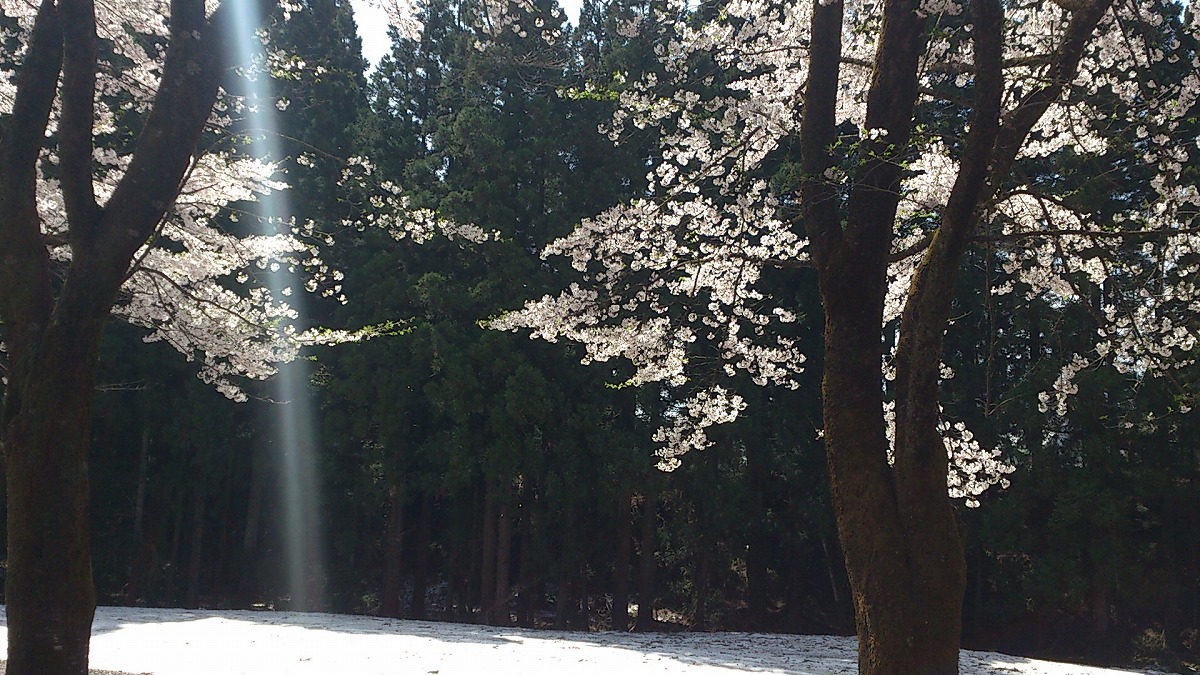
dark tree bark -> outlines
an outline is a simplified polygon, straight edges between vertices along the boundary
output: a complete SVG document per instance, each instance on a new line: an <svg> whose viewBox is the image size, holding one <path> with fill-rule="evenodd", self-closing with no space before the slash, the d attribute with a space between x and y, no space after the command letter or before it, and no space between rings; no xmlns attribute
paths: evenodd
<svg viewBox="0 0 1200 675"><path fill-rule="evenodd" d="M900 156L909 144L916 101L918 63L925 48L925 26L914 0L887 0L868 98L866 128L886 131L882 140L866 139L844 210L835 187L817 179L803 185L804 221L813 242L825 318L824 431L833 502L853 598L859 642L859 671L871 675L936 675L957 673L962 601L966 582L965 563L953 508L946 494L947 453L937 429L937 376L946 321L963 252L980 215L980 207L1007 173L1031 128L1074 75L1083 46L1111 1L1088 3L1073 16L1044 86L1031 92L1001 126L1000 109L1003 12L999 0L976 0L974 10L975 100L963 161L944 213L912 281L901 323L896 359L896 430L894 467L888 464L880 368L883 355L880 328L898 196ZM814 6L810 71L802 117L802 157L804 175L818 177L833 165L834 115L841 47L842 3Z"/></svg>
<svg viewBox="0 0 1200 675"><path fill-rule="evenodd" d="M143 534L145 500L148 474L148 460L150 440L150 432L148 428L143 431L141 443L139 449L139 457L134 516L134 536L140 540Z"/></svg>
<svg viewBox="0 0 1200 675"><path fill-rule="evenodd" d="M385 549L384 576L381 593L382 594L380 611L383 616L401 617L400 595L402 587L402 567L404 524L404 507L406 495L403 483L393 472L392 483L389 487L389 501L387 525L385 535Z"/></svg>
<svg viewBox="0 0 1200 675"><path fill-rule="evenodd" d="M217 519L219 526L215 558L210 565L212 578L218 581L224 592L228 592L228 587L230 583L230 541L234 533L232 501L233 503L234 481L237 465L236 456L231 453L227 457L218 509Z"/></svg>
<svg viewBox="0 0 1200 675"><path fill-rule="evenodd" d="M242 570L238 577L238 590L245 603L259 602L260 585L258 583L259 576L259 550L262 539L262 524L268 473L264 464L265 460L263 447L254 447L250 467L250 485L247 497L243 532L241 546L238 556Z"/></svg>
<svg viewBox="0 0 1200 675"><path fill-rule="evenodd" d="M705 536L695 542L697 548L694 566L694 596L692 616L692 630L705 631L710 629L707 619L710 576L711 546Z"/></svg>
<svg viewBox="0 0 1200 675"><path fill-rule="evenodd" d="M613 597L611 613L611 630L626 632L629 627L629 587L632 551L632 517L631 513L632 493L631 488L624 488L618 497L616 513L617 523L616 533L617 539L613 563Z"/></svg>
<svg viewBox="0 0 1200 675"><path fill-rule="evenodd" d="M518 625L525 627L534 627L536 618L544 598L543 585L540 577L543 564L540 554L541 548L534 543L541 540L541 533L536 529L541 521L541 515L534 515L540 507L532 481L526 480L523 487L522 514L519 526L520 532L519 557L519 582Z"/></svg>
<svg viewBox="0 0 1200 675"><path fill-rule="evenodd" d="M578 567L577 551L574 545L575 518L572 508L568 505L561 514L557 541L560 551L554 569L557 579L554 608L555 613L554 628L558 630L566 630L576 625L577 611L576 590L573 584Z"/></svg>
<svg viewBox="0 0 1200 675"><path fill-rule="evenodd" d="M638 610L634 630L639 632L650 631L655 628L654 610L655 594L655 576L657 565L655 557L657 528L656 495L647 493L642 496L641 528L639 548L638 601Z"/></svg>
<svg viewBox="0 0 1200 675"><path fill-rule="evenodd" d="M767 556L767 511L764 498L766 484L761 455L766 444L765 438L761 443L753 441L747 444L745 449L751 506L746 526L747 532L746 566L747 588L747 608L746 625L751 630L765 629L767 617L767 579L768 575Z"/></svg>
<svg viewBox="0 0 1200 675"><path fill-rule="evenodd" d="M174 200L216 96L221 67L221 19L207 20L202 0L173 0L170 41L159 90L124 177L104 206L96 203L92 181L92 143L96 65L95 12L89 0L42 0L19 74L13 109L0 134L0 319L5 323L9 368L0 432L6 464L8 543L6 591L10 675L84 675L87 671L88 644L94 607L87 508L89 487L87 457L95 367L100 336L135 252L151 235ZM56 97L62 112L57 124L61 182L73 259L56 294L37 209L37 163Z"/></svg>
<svg viewBox="0 0 1200 675"><path fill-rule="evenodd" d="M191 539L189 547L189 558L184 607L197 608L201 605L199 601L203 559L204 528L206 515L207 490L206 486L207 482L197 466L196 479L192 487L192 506ZM196 461L200 462L197 456Z"/></svg>
<svg viewBox="0 0 1200 675"><path fill-rule="evenodd" d="M494 605L496 577L496 563L498 492L498 479L488 478L486 482L481 537L479 588L480 621L485 624L491 623Z"/></svg>
<svg viewBox="0 0 1200 675"><path fill-rule="evenodd" d="M490 621L492 625L505 626L510 625L512 620L509 610L510 586L510 569L512 545L512 508L511 489L506 490L502 488L498 497L500 501L497 516L496 542L495 580Z"/></svg>
<svg viewBox="0 0 1200 675"><path fill-rule="evenodd" d="M141 592L147 571L149 541L145 535L145 506L148 477L148 458L151 436L148 428L143 431L139 452L139 459L133 519L134 523L134 535L138 551L129 568L124 591L124 602L131 605L136 604Z"/></svg>
<svg viewBox="0 0 1200 675"><path fill-rule="evenodd" d="M420 504L420 508L413 573L413 592L410 613L411 618L421 620L426 618L426 596L428 588L428 577L430 561L433 513L435 505L435 494L427 489L423 494Z"/></svg>

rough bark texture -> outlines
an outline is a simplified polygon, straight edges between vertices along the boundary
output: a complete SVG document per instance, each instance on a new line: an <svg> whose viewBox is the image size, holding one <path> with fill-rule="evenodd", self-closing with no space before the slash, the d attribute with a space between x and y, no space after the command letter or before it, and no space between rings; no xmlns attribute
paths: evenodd
<svg viewBox="0 0 1200 675"><path fill-rule="evenodd" d="M888 444L882 414L881 364L883 351L880 331L899 181L896 153L906 147L911 133L918 61L924 48L924 27L914 1L897 0L885 2L883 26L868 98L867 127L887 131L883 141L865 141L846 211L830 207L836 198L833 188L811 180L801 194L816 257L825 318L825 353L823 388L824 430L834 507L853 598L859 642L859 673L874 675L956 674L958 665L962 554L946 493L944 468L939 488L901 496L886 454ZM819 176L834 162L828 151L834 139L834 98L830 95L838 80L842 4L815 7L813 22L814 41L803 123L803 158L805 175ZM950 520L917 527L937 530L936 536L916 540L904 526L913 524L904 509L914 508L950 514ZM922 555L946 561L949 567L934 571L915 560ZM917 545L931 545L934 550L918 551Z"/></svg>
<svg viewBox="0 0 1200 675"><path fill-rule="evenodd" d="M55 379L28 378L8 397L20 399L20 413L7 416L4 431L8 503L8 548L6 593L10 673L86 673L90 630L95 603L92 581L87 509L88 493L87 442L91 418L92 374L97 342L55 331L42 339L39 357L28 364L36 372L61 371Z"/></svg>
<svg viewBox="0 0 1200 675"><path fill-rule="evenodd" d="M883 353L880 333L887 270L899 191L898 156L909 144L917 93L917 67L925 46L925 28L914 0L885 1L884 18L868 98L866 128L884 130L883 140L863 140L860 159L844 209L837 188L820 179L803 184L804 223L813 242L825 317L824 430L833 502L853 598L859 642L859 672L871 675L936 675L957 673L966 570L956 519L947 495L947 451L938 431L938 375L944 331L963 254L980 216L980 207L1002 183L1029 131L1076 73L1082 50L1112 0L1089 3L1073 15L1043 85L1027 94L1014 115L1000 119L1003 9L999 0L974 1L975 101L963 159L946 208L911 283L901 323L895 363L896 426L894 467L888 464L880 369ZM838 2L814 7L809 80L802 117L802 159L805 176L820 177L833 163L835 90L838 83L842 5Z"/></svg>
<svg viewBox="0 0 1200 675"><path fill-rule="evenodd" d="M18 77L13 109L0 135L0 318L6 326L9 368L0 435L5 459L8 505L8 549L6 589L9 658L7 668L12 675L82 675L87 672L88 643L94 606L88 526L88 445L96 356L101 333L135 251L148 239L174 199L217 93L221 31L208 24L202 0L175 0L172 4L172 33L159 91L126 174L104 207L96 205L91 172L96 60L93 4L87 0L44 1L40 8ZM62 104L57 126L63 195L67 210L72 261L56 294L36 204L37 161L56 97Z"/></svg>

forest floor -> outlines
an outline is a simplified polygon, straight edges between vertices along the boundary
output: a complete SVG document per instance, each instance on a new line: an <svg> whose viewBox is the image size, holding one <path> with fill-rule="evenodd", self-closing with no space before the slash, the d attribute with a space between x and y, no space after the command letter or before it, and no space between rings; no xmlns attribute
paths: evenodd
<svg viewBox="0 0 1200 675"><path fill-rule="evenodd" d="M549 673L557 675L709 675L747 673L790 675L853 675L856 671L855 638L735 633L570 633L315 613L224 611L98 607L90 646L93 675L125 675L111 671L159 675L379 675L395 673L409 675L507 675ZM963 651L961 675L1115 675L1137 672L1041 661L995 653ZM6 651L7 625L0 625L0 648Z"/></svg>

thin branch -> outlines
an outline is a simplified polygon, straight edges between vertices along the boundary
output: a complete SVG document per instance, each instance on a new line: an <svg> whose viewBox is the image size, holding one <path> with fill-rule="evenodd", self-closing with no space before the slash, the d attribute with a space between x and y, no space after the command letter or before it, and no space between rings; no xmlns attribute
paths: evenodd
<svg viewBox="0 0 1200 675"><path fill-rule="evenodd" d="M1037 238L1052 238L1068 236L1077 236L1104 239L1124 239L1134 241L1162 241L1171 236L1200 234L1200 228L1188 228L1134 231L1130 230L1092 230L1056 228L1036 231L1007 233L997 235L979 236L971 238L971 242L1008 242L1019 241Z"/></svg>
<svg viewBox="0 0 1200 675"><path fill-rule="evenodd" d="M140 271L153 277L164 281L183 296L203 306L207 306L234 318L245 325L256 329L261 328L261 324L211 299L199 297L161 271L153 268L142 267ZM202 310L206 316L211 316L208 311ZM157 282L151 282L158 286ZM160 289L159 294L163 294Z"/></svg>
<svg viewBox="0 0 1200 675"><path fill-rule="evenodd" d="M801 112L801 167L804 180L800 188L804 222L818 260L825 259L842 236L836 189L824 183L823 174L836 164L830 149L836 140L836 105L842 49L841 37L844 7L840 0L828 3L815 3L812 9L811 29L812 41L809 60L809 74L803 97Z"/></svg>
<svg viewBox="0 0 1200 675"><path fill-rule="evenodd" d="M919 240L910 245L890 254L889 258L889 262L898 262L905 259L922 252L928 248L934 237L933 233L928 233Z"/></svg>
<svg viewBox="0 0 1200 675"><path fill-rule="evenodd" d="M62 191L69 227L80 242L90 239L99 215L93 183L93 139L97 58L95 12L91 0L61 0L59 4L64 46L62 72L62 109L58 128Z"/></svg>
<svg viewBox="0 0 1200 675"><path fill-rule="evenodd" d="M1072 15L1063 40L1052 57L1046 86L1029 92L1006 117L996 144L996 155L991 170L990 184L995 192L1008 176L1020 150L1032 129L1053 103L1059 101L1068 83L1074 79L1085 49L1101 20L1115 0L1096 0Z"/></svg>

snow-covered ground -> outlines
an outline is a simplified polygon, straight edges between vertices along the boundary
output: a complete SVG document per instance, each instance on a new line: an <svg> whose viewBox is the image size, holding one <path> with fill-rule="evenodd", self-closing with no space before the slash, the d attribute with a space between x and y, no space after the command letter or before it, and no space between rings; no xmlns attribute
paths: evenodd
<svg viewBox="0 0 1200 675"><path fill-rule="evenodd" d="M91 646L92 668L164 675L372 675L390 673L410 675L534 675L543 673L558 675L708 675L746 673L802 675L855 674L855 642L854 638L730 633L679 633L659 634L551 632L313 613L181 610L104 607L97 609ZM1131 672L1038 661L993 653L963 651L962 675L1113 675ZM7 625L0 627L0 640L7 649Z"/></svg>

